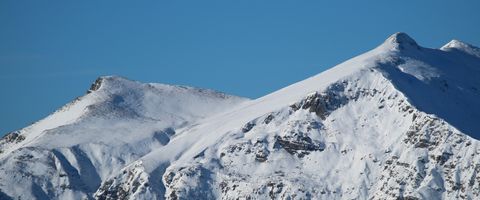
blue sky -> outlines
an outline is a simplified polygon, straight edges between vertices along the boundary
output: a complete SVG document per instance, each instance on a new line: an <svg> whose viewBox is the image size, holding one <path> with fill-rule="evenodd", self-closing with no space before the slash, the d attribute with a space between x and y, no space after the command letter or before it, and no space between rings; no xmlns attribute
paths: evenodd
<svg viewBox="0 0 480 200"><path fill-rule="evenodd" d="M0 100L0 134L21 128L44 117L76 97L83 95L93 81L100 75L119 75L144 82L156 82L194 86L214 89L237 95L256 98L323 71L347 59L373 48L394 32L406 32L425 47L439 47L454 38L480 46L480 1L387 1L383 0L371 1L252 1L248 0L190 1L75 1L1 0L0 5L0 89L2 93Z"/></svg>

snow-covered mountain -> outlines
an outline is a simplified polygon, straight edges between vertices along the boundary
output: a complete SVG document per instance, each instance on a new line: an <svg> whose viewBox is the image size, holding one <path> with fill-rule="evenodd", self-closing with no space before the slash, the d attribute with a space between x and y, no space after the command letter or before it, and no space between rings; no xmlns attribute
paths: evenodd
<svg viewBox="0 0 480 200"><path fill-rule="evenodd" d="M26 128L6 135L0 142L0 197L9 196L15 199L74 199L91 198L103 181L119 171L125 166L135 161L153 150L168 144L170 140L176 137L178 132L196 126L200 120L247 101L247 99L228 95L214 91L181 86L174 86L159 84L143 84L118 77L101 77L95 81L86 95L75 100L44 119Z"/></svg>
<svg viewBox="0 0 480 200"><path fill-rule="evenodd" d="M340 64L322 73L255 100L249 100L209 90L157 84L143 84L116 77L102 77L95 82L87 94L33 125L5 136L0 143L0 199L253 199L480 199L480 142L472 137L480 138L480 49L455 39L439 49L423 48L405 33L396 33L375 49Z"/></svg>

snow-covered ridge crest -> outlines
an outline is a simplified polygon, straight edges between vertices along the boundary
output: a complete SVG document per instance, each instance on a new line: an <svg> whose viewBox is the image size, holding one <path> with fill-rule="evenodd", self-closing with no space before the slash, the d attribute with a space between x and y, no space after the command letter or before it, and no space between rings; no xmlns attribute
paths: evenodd
<svg viewBox="0 0 480 200"><path fill-rule="evenodd" d="M214 114L227 110L249 100L212 90L181 86L177 86L153 83L146 84L115 76L99 77L92 85L87 94L68 104L44 119L26 128L9 134L0 141L0 176L1 182L11 183L7 185L0 184L0 194L12 197L26 199L42 199L47 198L68 199L91 198L94 192L102 181L118 170L156 148L167 145L180 129L193 126L200 120ZM41 188L22 191L18 190L19 185L29 188ZM37 160L31 163L28 157ZM89 185L83 189L78 185ZM25 165L19 165L18 162L25 162ZM57 188L63 188L54 192ZM14 178L25 176L20 179Z"/></svg>
<svg viewBox="0 0 480 200"><path fill-rule="evenodd" d="M398 50L403 50L420 49L420 47L415 40L405 33L401 32L397 32L386 39L383 45L385 46L389 46L393 49Z"/></svg>
<svg viewBox="0 0 480 200"><path fill-rule="evenodd" d="M453 40L441 47L441 50L443 50L447 51L455 49L472 55L478 57L480 57L480 48L479 48L467 43L455 39Z"/></svg>
<svg viewBox="0 0 480 200"><path fill-rule="evenodd" d="M415 49L386 49L384 44L378 48L339 65L325 72L248 103L244 106L223 115L215 116L199 126L182 133L182 137L172 141L173 146L167 146L156 150L141 158L148 173L161 171L164 175L153 179L163 178L163 183L167 188L166 193L159 193L157 198L185 199L198 197L231 199L236 198L292 198L296 196L301 198L360 199L434 198L464 196L476 197L478 188L474 186L468 193L460 189L476 175L476 168L470 161L479 159L471 153L479 145L477 141L458 131L457 126L465 130L475 130L479 128L474 120L460 120L466 115L476 115L480 113L478 101L479 94L474 87L479 84L475 78L469 79L458 74L477 76L478 72L465 67L460 69L471 72L451 73L452 66L464 66L462 59L465 55L447 54L439 50L423 48L421 53ZM472 154L465 163L461 163L459 155ZM450 170L452 165L461 165L466 171ZM451 177L455 176L467 177L455 182ZM462 94L460 99L451 98L452 94ZM344 161L332 162L348 154ZM438 180L443 181L443 186L435 185ZM318 163L322 164L329 167L318 168ZM396 178L384 178L394 173ZM305 168L312 170L312 174L306 173ZM187 145L187 149L173 148ZM472 88L467 91L458 88ZM445 107L445 102L453 107ZM445 60L449 62L436 63Z"/></svg>
<svg viewBox="0 0 480 200"><path fill-rule="evenodd" d="M15 143L17 147L27 145L35 139L47 132L54 129L85 122L86 121L111 119L111 120L134 117L153 120L158 119L166 123L184 123L181 121L194 121L216 112L222 111L225 106L246 101L248 99L229 95L212 90L183 86L170 85L155 83L141 83L136 81L132 81L120 76L103 76L98 78L92 84L86 95L77 98L51 114L45 118L23 129L13 132L10 137L15 136ZM7 148L3 145L10 146L13 144L0 143L0 146L5 152L16 148ZM196 104L206 104L200 107ZM230 103L219 103L222 101ZM21 137L16 137L16 135L21 135Z"/></svg>
<svg viewBox="0 0 480 200"><path fill-rule="evenodd" d="M479 137L480 127L476 119L480 119L480 59L462 51L421 47L406 33L396 33L375 49L344 62L324 72L254 100L248 100L208 90L159 84L145 84L118 77L101 77L94 82L87 95L78 101L91 98L85 105L85 110L77 120L34 134L26 130L3 141L7 150L0 159L0 197L31 199L258 199L477 199L480 195L480 158L478 153L479 141L467 135ZM24 135L23 141L29 140L28 144L16 141Z"/></svg>

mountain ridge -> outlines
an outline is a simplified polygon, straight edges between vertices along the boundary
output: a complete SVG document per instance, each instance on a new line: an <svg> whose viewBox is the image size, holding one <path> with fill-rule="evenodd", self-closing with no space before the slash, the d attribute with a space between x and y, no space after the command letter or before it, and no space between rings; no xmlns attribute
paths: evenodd
<svg viewBox="0 0 480 200"><path fill-rule="evenodd" d="M375 49L346 61L326 71L255 100L248 100L206 90L157 84L142 84L112 76L101 77L95 81L85 97L91 103L93 97L102 99L88 106L87 119L73 124L41 131L41 139L31 138L28 134L20 133L14 139L2 140L0 148L14 149L0 155L0 170L13 176L0 176L0 180L31 186L32 190L18 191L7 185L0 184L0 195L29 198L76 199L80 198L117 199L263 198L286 199L290 198L383 199L474 198L479 196L480 179L477 175L480 158L476 152L479 142L469 136L480 132L475 120L480 118L479 90L480 60L456 42L438 49L423 48L407 34L398 32L392 35ZM22 136L34 142L22 147L16 147L16 138ZM459 46L463 48L460 52L451 52ZM75 141L68 142L68 137L74 137ZM35 166L31 160L38 160Z"/></svg>

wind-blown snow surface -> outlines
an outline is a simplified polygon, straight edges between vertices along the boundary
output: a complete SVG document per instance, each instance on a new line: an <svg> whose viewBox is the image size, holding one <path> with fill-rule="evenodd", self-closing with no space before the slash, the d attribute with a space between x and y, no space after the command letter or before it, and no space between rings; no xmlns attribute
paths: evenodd
<svg viewBox="0 0 480 200"><path fill-rule="evenodd" d="M180 86L174 86L159 84L143 84L118 77L101 77L92 86L88 94L70 103L46 118L24 129L9 134L0 143L0 191L13 198L30 199L72 199L91 198L102 182L125 166L151 151L166 145L176 136L176 132L184 128L195 126L199 120L248 100L209 90Z"/></svg>
<svg viewBox="0 0 480 200"><path fill-rule="evenodd" d="M77 199L86 198L109 199L332 199L480 199L480 169L479 142L471 137L480 137L480 59L477 48L455 40L440 49L423 48L403 32L393 35L378 47L322 73L255 100L248 100L203 90L161 85L141 84L114 77L103 78L93 85L90 93L36 124L11 134L2 140L0 159L0 198Z"/></svg>

